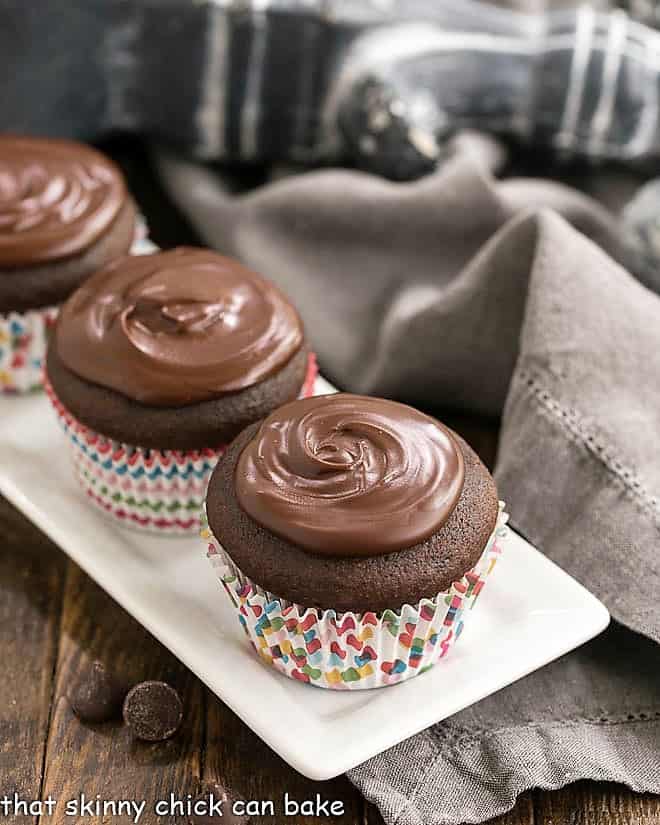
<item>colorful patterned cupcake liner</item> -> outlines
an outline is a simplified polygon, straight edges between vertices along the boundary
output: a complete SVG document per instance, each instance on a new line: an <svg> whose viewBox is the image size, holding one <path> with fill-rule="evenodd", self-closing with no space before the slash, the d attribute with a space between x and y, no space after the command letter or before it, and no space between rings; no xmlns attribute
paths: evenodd
<svg viewBox="0 0 660 825"><path fill-rule="evenodd" d="M197 535L200 527L200 517L209 477L218 460L225 450L226 445L195 451L153 450L132 446L108 438L83 425L64 407L45 376L44 385L60 424L69 440L75 476L92 504L104 513L135 529L172 535ZM317 373L316 358L310 353L307 374L300 395L306 397L313 395Z"/></svg>
<svg viewBox="0 0 660 825"><path fill-rule="evenodd" d="M462 632L467 616L473 608L502 551L508 516L501 501L496 526L475 566L447 590L419 603L380 613L367 612L360 614L304 607L279 598L261 588L239 570L211 532L203 515L202 536L207 543L207 557L237 611L239 620L252 646L261 659L288 677L324 688L338 690L356 690L397 684L424 672L445 657Z"/></svg>
<svg viewBox="0 0 660 825"><path fill-rule="evenodd" d="M43 362L47 348L49 333L56 320L59 307L52 306L19 312L0 313L0 394L21 394L43 389ZM135 239L131 254L146 254L157 248L146 237L146 225L140 215L137 221Z"/></svg>
<svg viewBox="0 0 660 825"><path fill-rule="evenodd" d="M43 359L46 351L49 333L56 319L58 311L58 307L49 307L21 312L11 312L7 314L0 314L0 394L16 394L30 392L42 388L42 379Z"/></svg>

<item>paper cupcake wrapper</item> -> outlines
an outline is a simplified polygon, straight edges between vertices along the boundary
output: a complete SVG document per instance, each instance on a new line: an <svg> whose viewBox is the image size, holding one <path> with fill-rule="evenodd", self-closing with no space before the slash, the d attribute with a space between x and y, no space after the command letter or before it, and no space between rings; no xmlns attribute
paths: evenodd
<svg viewBox="0 0 660 825"><path fill-rule="evenodd" d="M47 347L49 332L55 321L59 310L56 306L19 312L0 314L0 394L14 394L30 392L42 388L42 378L43 362Z"/></svg>
<svg viewBox="0 0 660 825"><path fill-rule="evenodd" d="M75 418L60 401L46 377L44 381L45 388L70 447L75 476L91 502L104 513L135 529L173 535L199 535L200 515L210 474L227 445L194 451L156 450L132 446L108 438L87 427ZM316 358L310 353L307 374L299 396L306 397L313 395L317 373Z"/></svg>
<svg viewBox="0 0 660 825"><path fill-rule="evenodd" d="M502 551L508 517L501 502L496 526L475 566L447 590L419 603L380 613L366 612L361 614L309 608L280 599L260 587L241 572L211 532L203 515L202 537L207 541L207 557L235 608L240 622L252 646L261 659L288 677L326 689L353 690L386 686L405 681L429 669L447 654L460 635Z"/></svg>
<svg viewBox="0 0 660 825"><path fill-rule="evenodd" d="M49 333L55 322L59 309L58 305L19 312L0 313L0 394L21 394L43 389L43 366L48 343ZM146 225L142 217L138 215L135 238L130 254L146 254L157 249L146 237Z"/></svg>

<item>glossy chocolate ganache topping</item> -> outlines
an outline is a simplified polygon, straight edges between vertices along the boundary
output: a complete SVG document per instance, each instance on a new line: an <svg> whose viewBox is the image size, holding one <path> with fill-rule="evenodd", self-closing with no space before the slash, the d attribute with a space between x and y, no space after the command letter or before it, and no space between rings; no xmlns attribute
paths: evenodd
<svg viewBox="0 0 660 825"><path fill-rule="evenodd" d="M267 417L240 455L235 472L235 488L239 504L248 515L274 533L315 554L335 556L357 556L385 554L413 546L437 531L451 515L462 492L464 477L463 455L449 430L435 420L403 404L381 399L348 394L338 394L301 400L286 404Z"/></svg>
<svg viewBox="0 0 660 825"><path fill-rule="evenodd" d="M295 309L273 284L231 259L203 249L181 248L150 255L124 257L94 275L64 304L56 330L57 353L66 367L77 375L147 405L177 407L211 399L252 386L281 369L303 344L303 325Z"/></svg>
<svg viewBox="0 0 660 825"><path fill-rule="evenodd" d="M122 174L112 162L90 147L70 141L8 136L0 136L0 267L28 267L71 257L82 253L108 230L128 198Z"/></svg>

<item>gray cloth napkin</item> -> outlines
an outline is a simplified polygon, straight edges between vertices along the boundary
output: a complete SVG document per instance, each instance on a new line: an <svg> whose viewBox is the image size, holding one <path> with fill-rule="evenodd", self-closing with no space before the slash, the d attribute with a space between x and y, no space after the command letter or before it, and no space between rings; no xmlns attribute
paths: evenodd
<svg viewBox="0 0 660 825"><path fill-rule="evenodd" d="M157 160L165 185L208 243L267 274L289 293L300 308L324 372L342 388L394 397L422 406L451 407L503 417L496 478L516 528L605 602L616 621L600 638L489 698L355 768L348 775L391 825L481 822L512 807L518 794L531 787L556 788L580 778L620 781L634 789L660 792L660 615L656 605L660 575L660 299L618 265L617 223L596 201L561 184L529 179L496 180L492 174L503 158L493 142L472 135L455 141L451 158L436 174L410 184L395 184L352 171L328 170L286 177L246 193L234 193L216 172L161 152Z"/></svg>

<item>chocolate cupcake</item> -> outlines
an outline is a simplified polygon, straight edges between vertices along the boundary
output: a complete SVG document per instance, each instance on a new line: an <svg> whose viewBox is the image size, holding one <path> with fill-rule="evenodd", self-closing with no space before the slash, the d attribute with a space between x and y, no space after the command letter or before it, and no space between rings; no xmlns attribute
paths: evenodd
<svg viewBox="0 0 660 825"><path fill-rule="evenodd" d="M128 525L171 533L196 532L208 478L219 456L236 434L283 403L312 392L316 373L315 360L306 343L302 323L296 310L273 284L232 260L203 249L181 248L149 255L124 257L96 273L64 303L47 355L47 389L72 448L77 475L90 500Z"/></svg>
<svg viewBox="0 0 660 825"><path fill-rule="evenodd" d="M24 392L40 387L48 331L57 315L57 308L90 274L130 249L136 230L136 209L129 195L121 172L110 160L92 148L76 142L0 135L0 392Z"/></svg>
<svg viewBox="0 0 660 825"><path fill-rule="evenodd" d="M323 687L341 689L373 687L397 683L425 670L445 655L462 630L466 608L472 607L501 549L496 541L506 522L493 479L475 453L460 437L435 420L401 403L354 395L338 394L291 402L242 432L230 445L210 478L206 502L208 556L239 614L240 620L259 656L288 676Z"/></svg>

